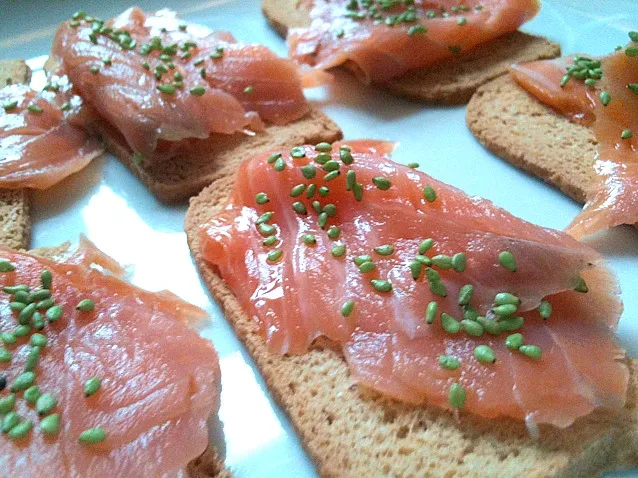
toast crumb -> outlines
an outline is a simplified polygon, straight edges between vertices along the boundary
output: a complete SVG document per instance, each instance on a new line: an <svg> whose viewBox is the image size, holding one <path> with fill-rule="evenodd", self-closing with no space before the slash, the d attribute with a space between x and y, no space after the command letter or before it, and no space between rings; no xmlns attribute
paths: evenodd
<svg viewBox="0 0 638 478"><path fill-rule="evenodd" d="M589 190L596 187L596 174L594 168L596 149L596 140L591 128L573 123L547 106L538 101L521 87L507 74L478 89L467 106L466 119L469 128L477 139L489 150L505 160L553 185L578 202L584 203Z"/></svg>
<svg viewBox="0 0 638 478"><path fill-rule="evenodd" d="M30 234L29 197L27 189L2 189L0 193L0 243L13 249L25 249L29 246ZM10 83L29 83L31 75L31 71L24 60L1 60L0 65L0 89Z"/></svg>
<svg viewBox="0 0 638 478"><path fill-rule="evenodd" d="M378 86L391 92L398 96L418 101L454 105L467 103L478 87L495 78L504 74L511 64L558 57L561 53L559 45L544 38L516 31L471 50L468 54L433 67L411 73ZM309 26L310 20L306 5L298 0L262 0L262 11L269 22L280 35L286 36L288 28Z"/></svg>
<svg viewBox="0 0 638 478"><path fill-rule="evenodd" d="M477 476L538 477L553 476L570 477L599 475L603 470L638 465L638 456L627 452L627 441L636 439L638 427L636 412L636 361L630 361L632 383L626 409L617 415L599 411L577 421L573 426L565 430L541 425L541 441L532 441L523 423L512 420L487 420L464 413L458 423L451 413L432 407L418 407L387 399L356 384L351 378L341 351L327 340L318 339L308 353L298 356L282 356L269 353L253 321L245 314L228 286L202 258L199 246L199 226L214 215L224 204L233 184L234 172L227 170L190 202L185 227L193 258L204 282L254 359L274 397L288 414L322 476L358 477L365 476L421 476L454 477Z"/></svg>
<svg viewBox="0 0 638 478"><path fill-rule="evenodd" d="M306 117L284 126L268 125L264 131L253 136L241 134L229 135L219 135L219 140L205 157L197 157L186 155L153 165L137 164L133 158L133 153L122 137L106 124L97 125L98 132L104 137L107 149L129 168L151 191L160 200L167 203L173 203L185 200L198 193L215 179L220 171L231 169L245 156L254 155L267 150L292 147L297 144L316 143L324 141L333 142L342 138L342 133L339 127L321 111L313 109Z"/></svg>

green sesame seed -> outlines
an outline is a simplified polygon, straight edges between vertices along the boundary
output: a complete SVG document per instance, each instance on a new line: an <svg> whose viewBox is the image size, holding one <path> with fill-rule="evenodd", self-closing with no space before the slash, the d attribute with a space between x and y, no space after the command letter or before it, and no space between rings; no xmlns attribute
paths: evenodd
<svg viewBox="0 0 638 478"><path fill-rule="evenodd" d="M524 325L524 318L519 316L514 317L500 318L498 321L499 331L516 331Z"/></svg>
<svg viewBox="0 0 638 478"><path fill-rule="evenodd" d="M456 253L452 258L452 262L451 260L452 267L455 271L460 273L465 271L467 262L466 255L463 253Z"/></svg>
<svg viewBox="0 0 638 478"><path fill-rule="evenodd" d="M25 372L17 377L16 377L10 388L10 392L16 392L25 390L34 384L36 377L33 372Z"/></svg>
<svg viewBox="0 0 638 478"><path fill-rule="evenodd" d="M13 101L3 105L4 110L7 112L11 111L17 107L18 103L18 101Z"/></svg>
<svg viewBox="0 0 638 478"><path fill-rule="evenodd" d="M498 316L503 317L511 316L512 314L516 313L518 309L517 305L509 303L498 305L492 309L493 313Z"/></svg>
<svg viewBox="0 0 638 478"><path fill-rule="evenodd" d="M323 164L322 169L329 172L336 171L340 169L340 166L338 162L333 160L330 160Z"/></svg>
<svg viewBox="0 0 638 478"><path fill-rule="evenodd" d="M437 281L430 281L429 284L429 288L431 292L440 297L447 297L447 291L445 286L443 282L439 280Z"/></svg>
<svg viewBox="0 0 638 478"><path fill-rule="evenodd" d="M35 385L33 385L24 391L23 397L29 404L34 405L35 405L38 399L41 395L41 392L39 386Z"/></svg>
<svg viewBox="0 0 638 478"><path fill-rule="evenodd" d="M629 31L628 34L629 37L632 42L638 42L638 32L636 31Z"/></svg>
<svg viewBox="0 0 638 478"><path fill-rule="evenodd" d="M452 266L452 258L448 256L443 254L440 254L433 257L432 258L432 263L442 269L446 270L451 268Z"/></svg>
<svg viewBox="0 0 638 478"><path fill-rule="evenodd" d="M335 226L331 226L327 231L327 235L330 239L334 240L338 239L339 236L341 231L339 227Z"/></svg>
<svg viewBox="0 0 638 478"><path fill-rule="evenodd" d="M15 293L20 291L29 292L30 289L28 285L22 284L18 284L20 285L12 286L5 286L3 289L4 292L10 294L15 294Z"/></svg>
<svg viewBox="0 0 638 478"><path fill-rule="evenodd" d="M517 267L514 256L511 251L503 251L499 253L498 259L499 257L499 262L503 267L512 272L517 272Z"/></svg>
<svg viewBox="0 0 638 478"><path fill-rule="evenodd" d="M255 89L253 86L247 86L243 91L244 94L250 94L254 93Z"/></svg>
<svg viewBox="0 0 638 478"><path fill-rule="evenodd" d="M265 212L255 221L256 225L263 224L267 223L272 217L274 214L274 212Z"/></svg>
<svg viewBox="0 0 638 478"><path fill-rule="evenodd" d="M596 83L596 80L593 78L587 78L586 80L585 78L584 84L589 87L595 87Z"/></svg>
<svg viewBox="0 0 638 478"><path fill-rule="evenodd" d="M328 219L328 214L325 212L320 213L318 219L318 224L320 228L325 229Z"/></svg>
<svg viewBox="0 0 638 478"><path fill-rule="evenodd" d="M14 295L14 300L17 302L21 302L25 304L29 304L33 302L33 298L32 297L28 292L24 291L17 291Z"/></svg>
<svg viewBox="0 0 638 478"><path fill-rule="evenodd" d="M433 323L436 317L438 310L438 303L434 301L431 301L428 305L426 309L426 323L431 324Z"/></svg>
<svg viewBox="0 0 638 478"><path fill-rule="evenodd" d="M315 161L320 164L324 165L330 161L332 160L332 158L330 154L324 153L320 153L316 156Z"/></svg>
<svg viewBox="0 0 638 478"><path fill-rule="evenodd" d="M0 414L6 414L13 410L15 405L16 397L15 393L10 393L9 395L0 398Z"/></svg>
<svg viewBox="0 0 638 478"><path fill-rule="evenodd" d="M464 17L459 17L457 20L457 25L461 26L466 25L467 21L468 20Z"/></svg>
<svg viewBox="0 0 638 478"><path fill-rule="evenodd" d="M14 332L4 332L0 334L0 339L4 344L9 345L14 345L17 341L16 336L12 333Z"/></svg>
<svg viewBox="0 0 638 478"><path fill-rule="evenodd" d="M57 406L57 399L53 395L45 393L41 395L38 399L36 403L36 410L39 415L46 415Z"/></svg>
<svg viewBox="0 0 638 478"><path fill-rule="evenodd" d="M79 436L78 441L84 444L93 444L101 442L106 439L106 434L104 430L100 427L96 427L94 428L88 429L82 432Z"/></svg>
<svg viewBox="0 0 638 478"><path fill-rule="evenodd" d="M50 290L46 289L41 289L37 291L36 291L31 294L30 299L32 301L40 301L49 298L51 295Z"/></svg>
<svg viewBox="0 0 638 478"><path fill-rule="evenodd" d="M10 439L15 440L23 438L30 432L33 427L33 423L31 420L27 420L20 423L12 428L7 434Z"/></svg>
<svg viewBox="0 0 638 478"><path fill-rule="evenodd" d="M322 142L315 145L315 150L321 152L329 152L332 150L332 146L330 143L324 142Z"/></svg>
<svg viewBox="0 0 638 478"><path fill-rule="evenodd" d="M61 306L57 305L54 306L48 309L45 315L48 321L50 322L54 322L60 319L63 313L63 310Z"/></svg>
<svg viewBox="0 0 638 478"><path fill-rule="evenodd" d="M629 47L625 49L625 53L627 56L634 57L638 56L638 47Z"/></svg>
<svg viewBox="0 0 638 478"><path fill-rule="evenodd" d="M508 349L513 350L517 350L523 345L524 341L522 334L518 333L514 333L516 334L509 335L506 339L505 344Z"/></svg>
<svg viewBox="0 0 638 478"><path fill-rule="evenodd" d="M349 170L346 174L346 190L350 191L350 189L351 191L356 183L356 174L354 170Z"/></svg>
<svg viewBox="0 0 638 478"><path fill-rule="evenodd" d="M386 178L382 177L373 177L372 180L373 184L379 189L384 191L390 188L391 184L390 180Z"/></svg>
<svg viewBox="0 0 638 478"><path fill-rule="evenodd" d="M307 245L312 245L316 244L316 237L312 234L306 234L302 235L302 242Z"/></svg>
<svg viewBox="0 0 638 478"><path fill-rule="evenodd" d="M38 364L40 353L41 348L38 346L32 346L27 355L25 363L25 372L34 372Z"/></svg>
<svg viewBox="0 0 638 478"><path fill-rule="evenodd" d="M8 350L4 348L0 348L0 363L6 363L11 362L12 358L12 353Z"/></svg>
<svg viewBox="0 0 638 478"><path fill-rule="evenodd" d="M274 250L269 252L267 256L267 260L271 262L276 262L282 257L283 251L281 250Z"/></svg>
<svg viewBox="0 0 638 478"><path fill-rule="evenodd" d="M419 167L420 166L419 163L413 162L409 163L407 165L408 168L415 169Z"/></svg>
<svg viewBox="0 0 638 478"><path fill-rule="evenodd" d="M260 234L264 237L271 236L275 234L276 234L276 230L275 226L269 224L263 223L258 225L257 224L257 229Z"/></svg>
<svg viewBox="0 0 638 478"><path fill-rule="evenodd" d="M413 25L409 27L408 32L407 31L408 36L413 36L419 34L423 34L427 33L427 30L424 26L419 24L420 25Z"/></svg>
<svg viewBox="0 0 638 478"><path fill-rule="evenodd" d="M48 435L54 435L58 433L60 428L60 418L59 414L53 414L43 418L40 422L40 430L43 434Z"/></svg>
<svg viewBox="0 0 638 478"><path fill-rule="evenodd" d="M419 254L423 255L426 254L433 245L434 244L434 240L430 238L428 238L420 243L418 250Z"/></svg>
<svg viewBox="0 0 638 478"><path fill-rule="evenodd" d="M52 273L48 270L43 270L41 274L41 280L42 286L45 290L46 289L50 290L52 283Z"/></svg>
<svg viewBox="0 0 638 478"><path fill-rule="evenodd" d="M475 308L468 304L468 305L463 306L463 318L467 320L477 321L478 317L478 312Z"/></svg>
<svg viewBox="0 0 638 478"><path fill-rule="evenodd" d="M458 304L462 306L469 304L473 295L474 288L471 284L467 284L462 286L459 292Z"/></svg>
<svg viewBox="0 0 638 478"><path fill-rule="evenodd" d="M471 320L463 319L460 324L464 331L469 335L478 337L483 335L484 331L483 326L479 322Z"/></svg>
<svg viewBox="0 0 638 478"><path fill-rule="evenodd" d="M442 368L450 370L455 370L459 368L462 362L457 357L448 355L442 355L438 357L439 364Z"/></svg>
<svg viewBox="0 0 638 478"><path fill-rule="evenodd" d="M3 273L12 272L15 270L15 266L10 262L6 260L0 260L0 273Z"/></svg>
<svg viewBox="0 0 638 478"><path fill-rule="evenodd" d="M202 86L198 86L190 89L189 92L191 95L198 96L203 96L205 93L205 88Z"/></svg>
<svg viewBox="0 0 638 478"><path fill-rule="evenodd" d="M454 408L459 409L463 407L466 401L466 393L464 388L458 383L454 383L450 388L449 393L449 397L448 395L450 405Z"/></svg>
<svg viewBox="0 0 638 478"><path fill-rule="evenodd" d="M95 306L94 301L90 299L82 299L76 306L76 310L83 312L89 312L94 310Z"/></svg>
<svg viewBox="0 0 638 478"><path fill-rule="evenodd" d="M492 348L486 345L478 345L474 350L474 356L479 362L486 363L494 363L496 360L496 356Z"/></svg>
<svg viewBox="0 0 638 478"><path fill-rule="evenodd" d="M35 312L32 317L31 322L33 327L37 330L43 330L45 326L45 321L41 313L39 312Z"/></svg>
<svg viewBox="0 0 638 478"><path fill-rule="evenodd" d="M341 244L343 245L339 245L332 248L331 251L332 256L336 258L340 257L344 255L346 251L346 247L345 244Z"/></svg>
<svg viewBox="0 0 638 478"><path fill-rule="evenodd" d="M328 204L324 206L323 211L324 212L326 213L328 217L332 217L336 216L337 212L337 209L335 205L333 204Z"/></svg>
<svg viewBox="0 0 638 478"><path fill-rule="evenodd" d="M339 170L338 170L327 173L324 177L324 181L327 182L337 178L340 174L341 174Z"/></svg>
<svg viewBox="0 0 638 478"><path fill-rule="evenodd" d="M584 280L580 275L577 279L576 286L575 284L574 291L575 291L583 293L587 293L588 291L588 287Z"/></svg>
<svg viewBox="0 0 638 478"><path fill-rule="evenodd" d="M386 280L378 280L374 279L370 281L370 282L374 289L378 292L386 293L392 291L392 283Z"/></svg>
<svg viewBox="0 0 638 478"><path fill-rule="evenodd" d="M304 192L306 188L306 184L299 184L295 186L291 189L290 196L292 197L296 197L301 196Z"/></svg>
<svg viewBox="0 0 638 478"><path fill-rule="evenodd" d="M263 245L267 247L274 245L278 240L276 236L268 236L262 243Z"/></svg>
<svg viewBox="0 0 638 478"><path fill-rule="evenodd" d="M633 135L631 130L627 129L624 129L621 134L621 139L625 140L628 139L632 138Z"/></svg>
<svg viewBox="0 0 638 478"><path fill-rule="evenodd" d="M351 153L350 149L344 149L343 146L340 150L340 160L346 165L351 165L354 161L354 159Z"/></svg>
<svg viewBox="0 0 638 478"><path fill-rule="evenodd" d="M364 191L363 186L361 183L355 183L352 188L353 193L356 200L360 202L361 201L362 201Z"/></svg>
<svg viewBox="0 0 638 478"><path fill-rule="evenodd" d="M450 315L446 313L441 313L441 321L443 329L447 332L451 334L456 334L461 330L461 326L460 322Z"/></svg>
<svg viewBox="0 0 638 478"><path fill-rule="evenodd" d="M15 328L13 332L14 336L19 337L24 337L28 335L31 329L30 326L26 325L19 325L19 326Z"/></svg>
<svg viewBox="0 0 638 478"><path fill-rule="evenodd" d="M326 197L329 193L330 192L329 188L325 186L321 186L318 191L320 196L322 197Z"/></svg>
<svg viewBox="0 0 638 478"><path fill-rule="evenodd" d="M270 164L274 164L278 159L282 157L282 153L274 153L267 159L267 163Z"/></svg>
<svg viewBox="0 0 638 478"><path fill-rule="evenodd" d="M25 325L29 323L29 321L39 307L36 303L29 304L21 310L18 316L18 320L21 325ZM49 299L43 299L46 300L51 300Z"/></svg>
<svg viewBox="0 0 638 478"><path fill-rule="evenodd" d="M505 305L509 304L518 306L521 302L519 298L513 294L507 293L499 293L495 295L494 303L496 306Z"/></svg>
<svg viewBox="0 0 638 478"><path fill-rule="evenodd" d="M376 265L371 261L366 261L359 266L359 269L361 273L367 273L372 271L372 270L376 269Z"/></svg>
<svg viewBox="0 0 638 478"><path fill-rule="evenodd" d="M610 103L611 99L611 94L606 91L602 91L600 94L600 100L603 105L603 106L607 106Z"/></svg>
<svg viewBox="0 0 638 478"><path fill-rule="evenodd" d="M422 255L419 254L415 256L415 260L428 267L432 265L432 261L429 257Z"/></svg>
<svg viewBox="0 0 638 478"><path fill-rule="evenodd" d="M354 301L350 300L344 303L341 309L341 314L345 317L346 317L350 316L354 309L355 304Z"/></svg>
<svg viewBox="0 0 638 478"><path fill-rule="evenodd" d="M420 276L422 271L423 265L422 263L416 260L415 260L410 263L409 269L410 267L411 274L414 280L418 280Z"/></svg>
<svg viewBox="0 0 638 478"><path fill-rule="evenodd" d="M375 247L374 250L377 254L384 256L388 256L394 253L394 247L391 245L380 245L382 246Z"/></svg>
<svg viewBox="0 0 638 478"><path fill-rule="evenodd" d="M545 320L546 320L551 316L552 308L551 304L547 301L546 300L542 300L537 309L537 312L538 310L540 316Z"/></svg>
<svg viewBox="0 0 638 478"><path fill-rule="evenodd" d="M627 87L631 92L638 95L638 83L631 83L633 84L628 84Z"/></svg>
<svg viewBox="0 0 638 478"><path fill-rule="evenodd" d="M353 261L355 264L355 265L359 266L365 262L372 262L372 257L368 255L361 255L354 258Z"/></svg>
<svg viewBox="0 0 638 478"><path fill-rule="evenodd" d="M432 187L428 186L425 186L423 190L423 194L426 201L430 202L434 202L435 201L437 196L435 191Z"/></svg>
<svg viewBox="0 0 638 478"><path fill-rule="evenodd" d="M30 340L30 344L35 347L35 346L40 347L45 347L47 344L47 339L44 335L37 333L31 336Z"/></svg>
<svg viewBox="0 0 638 478"><path fill-rule="evenodd" d="M302 158L306 156L306 152L304 147L302 146L296 146L298 147L293 147L290 152L290 155L294 158Z"/></svg>
<svg viewBox="0 0 638 478"><path fill-rule="evenodd" d="M311 199L314 195L316 190L317 189L315 184L311 184L307 186L306 197L307 199Z"/></svg>
<svg viewBox="0 0 638 478"><path fill-rule="evenodd" d="M101 379L97 377L93 377L86 381L84 388L84 395L87 397L93 395L99 391L101 387Z"/></svg>
<svg viewBox="0 0 638 478"><path fill-rule="evenodd" d="M313 179L316 175L316 170L314 166L312 165L305 165L307 166L302 166L300 169L303 175L306 179Z"/></svg>
<svg viewBox="0 0 638 478"><path fill-rule="evenodd" d="M171 95L175 93L176 89L174 85L168 84L161 84L157 86L157 89L162 93Z"/></svg>
<svg viewBox="0 0 638 478"><path fill-rule="evenodd" d="M297 201L292 204L292 208L297 214L301 214L303 215L307 214L307 210L305 205L301 202Z"/></svg>
<svg viewBox="0 0 638 478"><path fill-rule="evenodd" d="M54 306L56 301L52 298L48 298L41 301L36 304L36 308L40 310L45 310L50 308Z"/></svg>
<svg viewBox="0 0 638 478"><path fill-rule="evenodd" d="M531 358L540 358L541 354L541 348L535 345L521 345L518 349L518 351L522 353L524 355Z"/></svg>
<svg viewBox="0 0 638 478"><path fill-rule="evenodd" d="M283 157L279 157L275 162L274 165L274 169L279 172L284 171L287 165Z"/></svg>
<svg viewBox="0 0 638 478"><path fill-rule="evenodd" d="M10 412L6 414L2 421L1 428L2 433L7 433L20 422L21 418L16 412Z"/></svg>
<svg viewBox="0 0 638 478"><path fill-rule="evenodd" d="M255 200L258 205L262 205L267 203L269 202L269 198L268 197L265 193L261 192L262 193L258 193L255 197Z"/></svg>

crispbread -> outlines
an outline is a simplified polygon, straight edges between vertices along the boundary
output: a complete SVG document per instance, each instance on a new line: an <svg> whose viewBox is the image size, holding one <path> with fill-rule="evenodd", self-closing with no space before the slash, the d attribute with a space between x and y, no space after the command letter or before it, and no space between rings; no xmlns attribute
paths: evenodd
<svg viewBox="0 0 638 478"><path fill-rule="evenodd" d="M492 41L457 58L434 67L414 72L378 86L388 90L399 96L419 101L448 104L466 104L476 89L483 84L505 73L510 64L558 57L560 53L560 45L544 38L526 34L521 32L514 32ZM310 19L303 3L296 0L262 0L262 11L271 24L282 36L286 36L288 28L308 26Z"/></svg>
<svg viewBox="0 0 638 478"><path fill-rule="evenodd" d="M121 161L145 184L158 199L167 203L172 203L187 199L196 194L213 181L218 170L236 165L242 157L271 149L291 147L296 144L315 143L326 141L332 142L342 138L342 133L338 126L320 111L315 109L303 118L284 126L268 125L264 131L251 136L243 134L227 135L218 135L219 141L214 142L214 148L204 157L196 157L183 155L170 160L148 165L135 163L132 150L128 146L121 135L104 123L96 125L99 133L105 139L106 148Z"/></svg>
<svg viewBox="0 0 638 478"><path fill-rule="evenodd" d="M538 101L517 84L509 75L505 75L478 89L468 105L466 115L467 124L474 135L487 149L511 163L555 186L577 201L584 202L588 190L596 186L596 176L594 168L596 149L596 141L591 128L573 123L547 106Z"/></svg>
<svg viewBox="0 0 638 478"><path fill-rule="evenodd" d="M14 249L23 249L28 247L30 235L29 198L27 189L8 190L0 190L0 243ZM2 60L0 64L0 89L8 83L28 83L32 72L23 60Z"/></svg>
<svg viewBox="0 0 638 478"><path fill-rule="evenodd" d="M541 441L532 440L523 424L512 420L484 420L464 413L458 422L451 413L432 407L417 407L388 400L359 386L350 378L347 366L339 349L328 341L319 338L308 353L298 356L282 356L269 353L253 321L244 313L232 292L211 266L203 261L200 251L199 226L214 215L224 204L234 180L234 171L228 170L219 174L217 180L190 201L185 227L191 252L202 278L259 367L271 392L288 414L323 476L359 477L364 476L526 476L593 476L609 468L637 465L637 453L627 453L625 448L637 442L638 418L636 414L636 381L637 361L630 361L632 380L626 410L616 415L598 411L579 421L567 430L541 426Z"/></svg>

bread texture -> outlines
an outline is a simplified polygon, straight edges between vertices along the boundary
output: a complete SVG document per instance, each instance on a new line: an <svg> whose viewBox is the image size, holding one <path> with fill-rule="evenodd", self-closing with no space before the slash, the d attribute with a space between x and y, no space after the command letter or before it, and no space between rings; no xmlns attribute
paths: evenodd
<svg viewBox="0 0 638 478"><path fill-rule="evenodd" d="M511 64L557 57L561 51L559 45L544 38L519 32L513 32L481 46L459 57L431 68L413 72L394 80L377 85L399 96L423 102L449 104L466 104L478 87L505 73ZM262 0L262 9L265 16L271 24L282 36L286 36L288 28L307 26L310 22L308 12L299 0Z"/></svg>
<svg viewBox="0 0 638 478"><path fill-rule="evenodd" d="M28 248L30 237L29 195L27 189L0 189L0 244L16 249L23 249ZM31 75L31 71L24 60L1 60L0 65L0 88L11 83L29 83Z"/></svg>
<svg viewBox="0 0 638 478"><path fill-rule="evenodd" d="M467 125L477 139L490 151L509 162L555 186L578 202L584 202L588 191L596 187L596 174L594 168L596 149L596 140L592 130L585 126L573 123L536 99L517 84L510 75L505 75L478 89L469 103L466 112Z"/></svg>
<svg viewBox="0 0 638 478"><path fill-rule="evenodd" d="M570 477L597 476L604 470L628 467L638 464L638 418L636 406L638 361L627 361L631 371L631 384L626 408L619 413L597 411L565 430L541 425L541 441L533 441L523 423L512 420L485 420L462 412L458 421L452 413L433 407L408 405L385 398L355 383L338 347L324 339L318 339L309 352L299 356L283 356L269 353L252 319L245 314L232 292L215 270L203 260L200 251L199 226L215 215L225 203L234 179L234 170L221 171L213 183L190 201L185 227L192 256L204 282L254 359L273 395L290 417L304 445L314 460L321 475L327 477L397 476L470 477Z"/></svg>
<svg viewBox="0 0 638 478"><path fill-rule="evenodd" d="M218 135L219 141L215 141L214 148L204 157L183 155L170 160L152 164L137 164L134 160L133 152L128 146L121 135L104 123L96 125L98 131L104 139L107 149L129 168L150 190L160 200L167 203L174 203L186 200L199 192L215 178L217 172L227 166L233 166L243 157L272 149L291 147L296 144L315 143L326 141L332 142L342 138L342 133L339 127L319 110L313 110L302 119L284 126L268 125L264 131L251 136L243 134L227 135Z"/></svg>

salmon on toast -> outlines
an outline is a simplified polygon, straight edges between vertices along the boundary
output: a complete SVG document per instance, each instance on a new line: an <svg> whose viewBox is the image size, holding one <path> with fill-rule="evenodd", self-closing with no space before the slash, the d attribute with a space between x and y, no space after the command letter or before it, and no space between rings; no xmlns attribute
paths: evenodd
<svg viewBox="0 0 638 478"><path fill-rule="evenodd" d="M203 453L208 444L207 420L219 407L220 373L217 355L211 344L186 325L206 315L201 309L185 303L170 293L152 293L134 287L118 277L123 271L116 262L100 252L88 241L82 240L78 250L49 253L49 258L0 247L0 284L4 301L0 315L0 410L2 433L0 437L0 474L13 477L82 476L101 477L124 476L180 476L191 461Z"/></svg>
<svg viewBox="0 0 638 478"><path fill-rule="evenodd" d="M587 193L587 201L583 210L566 230L578 239L619 224L638 224L638 32L630 32L631 43L602 58L593 58L581 55L575 55L558 59L515 65L510 72L515 81L534 97L571 121L591 128L596 139L596 158L594 166L597 181Z"/></svg>
<svg viewBox="0 0 638 478"><path fill-rule="evenodd" d="M198 253L227 283L248 316L253 319L271 354L304 354L318 337L327 337L341 349L355 381L402 402L465 410L485 418L508 417L523 420L534 434L539 423L565 427L596 409L621 410L626 399L628 372L614 334L622 308L616 282L599 253L562 232L542 228L516 218L485 200L469 196L414 169L390 161L393 144L376 141L353 141L346 144L303 146L246 159L239 167L227 203L199 228Z"/></svg>

